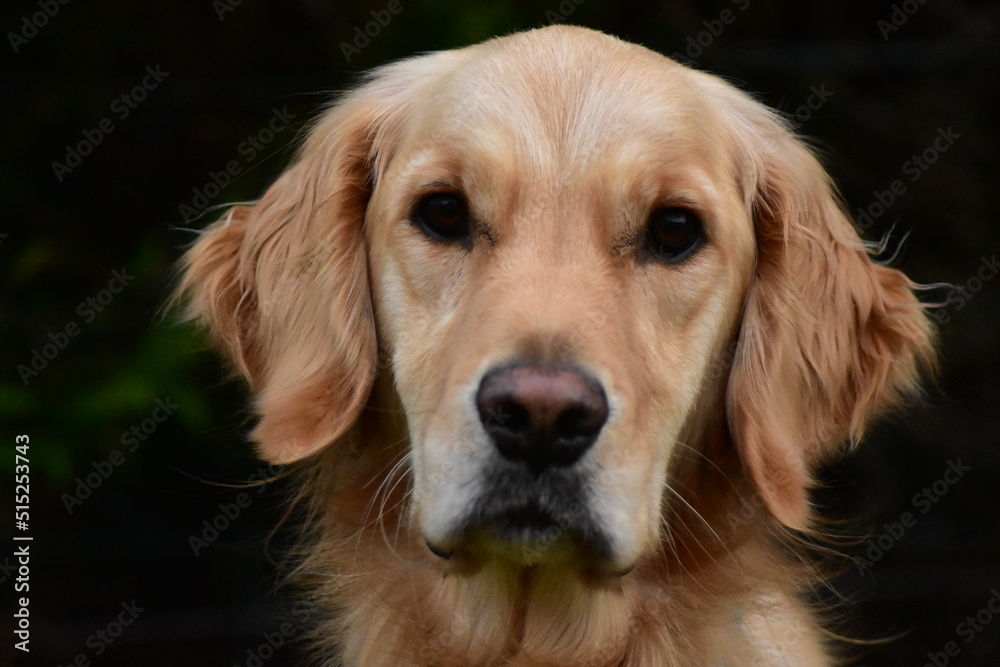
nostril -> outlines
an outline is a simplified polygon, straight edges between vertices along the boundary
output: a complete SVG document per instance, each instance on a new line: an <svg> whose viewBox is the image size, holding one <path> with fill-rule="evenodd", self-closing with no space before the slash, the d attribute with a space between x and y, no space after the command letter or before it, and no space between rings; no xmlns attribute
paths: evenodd
<svg viewBox="0 0 1000 667"><path fill-rule="evenodd" d="M575 437L579 436L588 437L596 435L602 427L606 417L606 408L602 409L592 406L579 405L570 408L562 413L556 422L554 430L557 434L563 437Z"/></svg>
<svg viewBox="0 0 1000 667"><path fill-rule="evenodd" d="M492 433L522 433L530 429L532 424L531 416L526 408L520 404L512 397L506 396L490 405L486 412L486 416L483 422L486 430Z"/></svg>
<svg viewBox="0 0 1000 667"><path fill-rule="evenodd" d="M516 365L494 369L482 379L476 399L481 422L502 455L511 460L523 461L536 470L555 465L569 465L578 460L593 443L607 419L608 411L607 401L602 388L596 381L573 368L545 366Z"/></svg>

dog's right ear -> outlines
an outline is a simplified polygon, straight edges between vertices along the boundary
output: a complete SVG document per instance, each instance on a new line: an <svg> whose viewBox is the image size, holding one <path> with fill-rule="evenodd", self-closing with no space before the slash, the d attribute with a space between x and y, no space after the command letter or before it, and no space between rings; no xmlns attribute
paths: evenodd
<svg viewBox="0 0 1000 667"><path fill-rule="evenodd" d="M407 102L436 71L434 60L443 54L432 54L378 70L366 84L331 108L310 131L296 161L254 205L234 207L224 218L206 229L181 262L182 279L175 298L187 304L187 318L205 325L214 340L250 384L259 421L252 435L264 460L287 464L318 452L344 434L356 420L370 392L376 373L377 344L369 289L363 223L376 172L397 143L407 111Z"/></svg>
<svg viewBox="0 0 1000 667"><path fill-rule="evenodd" d="M235 206L223 219L209 227L183 258L181 291L188 304L187 316L205 325L215 341L251 386L259 421L252 435L264 460L285 464L306 457L334 441L353 424L369 393L375 372L376 344L368 291L366 255L362 226L369 189L364 137L345 127L327 153L318 155L307 146L302 157L252 206Z"/></svg>

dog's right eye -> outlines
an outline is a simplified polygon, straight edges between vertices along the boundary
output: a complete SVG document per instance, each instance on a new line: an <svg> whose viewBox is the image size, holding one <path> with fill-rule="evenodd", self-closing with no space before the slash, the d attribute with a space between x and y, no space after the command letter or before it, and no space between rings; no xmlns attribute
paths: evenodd
<svg viewBox="0 0 1000 667"><path fill-rule="evenodd" d="M435 192L425 196L418 202L413 217L414 221L419 228L432 239L441 242L448 242L465 241L469 239L470 231L469 211L465 199L457 193L445 192Z"/></svg>

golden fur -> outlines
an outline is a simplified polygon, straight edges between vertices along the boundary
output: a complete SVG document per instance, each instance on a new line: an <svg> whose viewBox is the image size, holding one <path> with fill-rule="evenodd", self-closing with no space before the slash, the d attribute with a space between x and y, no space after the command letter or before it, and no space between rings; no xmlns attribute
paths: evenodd
<svg viewBox="0 0 1000 667"><path fill-rule="evenodd" d="M817 582L791 537L815 525L808 498L812 470L916 388L919 368L932 360L932 331L905 275L871 260L819 162L774 113L723 81L631 44L582 28L548 27L453 51L428 54L380 68L323 114L309 132L296 161L253 206L238 206L204 233L185 257L180 294L251 386L259 421L252 435L264 460L301 467L300 499L307 513L299 578L323 616L314 636L331 665L571 666L830 665L832 652L802 598ZM511 358L578 363L606 387L611 413L596 443L579 464L588 493L575 510L607 536L610 551L602 563L591 562L556 530L547 541L474 548L455 529L463 505L481 499L492 450L470 408L470 393L486 369ZM640 259L632 243L653 207L680 201L704 219L706 243L689 261L672 266ZM417 196L440 186L463 193L477 222L469 247L431 242L408 221ZM449 542L462 557L439 558L424 541Z"/></svg>

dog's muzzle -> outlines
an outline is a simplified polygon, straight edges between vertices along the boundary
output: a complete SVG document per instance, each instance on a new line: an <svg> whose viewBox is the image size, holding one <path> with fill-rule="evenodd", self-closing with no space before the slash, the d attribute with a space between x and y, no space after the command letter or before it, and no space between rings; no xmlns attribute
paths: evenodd
<svg viewBox="0 0 1000 667"><path fill-rule="evenodd" d="M495 451L483 475L482 490L459 523L453 548L427 543L432 552L443 558L451 558L458 552L495 555L525 565L577 557L589 562L601 562L611 559L610 540L595 521L587 501L590 495L583 463L609 417L607 396L599 382L574 366L514 363L492 368L481 378L475 399L480 422Z"/></svg>

